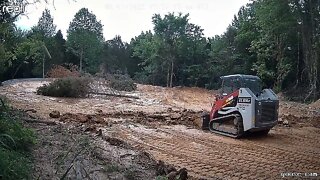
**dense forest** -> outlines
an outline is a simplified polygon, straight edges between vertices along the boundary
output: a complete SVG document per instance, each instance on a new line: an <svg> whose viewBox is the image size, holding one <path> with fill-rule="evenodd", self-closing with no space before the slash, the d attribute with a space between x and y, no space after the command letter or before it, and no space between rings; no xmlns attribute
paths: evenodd
<svg viewBox="0 0 320 180"><path fill-rule="evenodd" d="M37 24L28 31L24 31L15 26L14 22L18 20L20 14L1 13L0 18L0 81L15 78L43 77L54 65L76 64L80 72L94 74L118 73L129 75L138 82L142 83L172 87L177 86L196 86L210 88L216 88L220 75L240 73L258 75L263 81L265 86L274 88L277 92L300 93L305 101L309 101L319 98L320 60L320 0L254 0L241 8L231 21L224 34L213 37L205 37L201 26L189 22L190 14L170 13L163 16L156 14L149 18L153 25L153 29L142 32L128 42L123 42L120 35L106 41L103 35L103 26L96 16L86 8L79 9L69 26L66 39L53 23L53 18L48 10L44 11ZM7 2L1 1L0 6Z"/></svg>

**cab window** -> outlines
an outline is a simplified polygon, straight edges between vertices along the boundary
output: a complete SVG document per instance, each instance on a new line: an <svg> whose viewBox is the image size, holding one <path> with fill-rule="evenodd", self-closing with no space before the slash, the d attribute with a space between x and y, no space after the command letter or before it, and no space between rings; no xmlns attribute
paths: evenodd
<svg viewBox="0 0 320 180"><path fill-rule="evenodd" d="M226 94L228 95L235 91L241 87L241 84L239 78L227 78L223 80L223 83L222 94Z"/></svg>
<svg viewBox="0 0 320 180"><path fill-rule="evenodd" d="M222 95L228 94L227 95L231 93L232 93L232 88L233 90L232 85L231 79L227 79L229 78L223 80L223 82Z"/></svg>

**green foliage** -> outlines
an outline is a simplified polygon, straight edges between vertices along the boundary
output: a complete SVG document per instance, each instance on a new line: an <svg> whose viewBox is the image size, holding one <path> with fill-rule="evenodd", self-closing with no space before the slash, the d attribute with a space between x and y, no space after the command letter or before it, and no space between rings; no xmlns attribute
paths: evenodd
<svg viewBox="0 0 320 180"><path fill-rule="evenodd" d="M97 21L96 16L92 13L89 12L87 8L82 8L76 13L74 18L69 26L67 39L67 43L66 43L68 50L78 57L80 61L79 66L81 73L83 68L90 73L97 73L100 63L102 47L103 37L102 29L102 25L100 21Z"/></svg>
<svg viewBox="0 0 320 180"><path fill-rule="evenodd" d="M2 80L15 78L28 77L41 77L42 73L42 62L45 57L45 69L49 69L48 68L52 62L47 62L48 57L45 51L44 47L46 46L49 50L49 52L53 52L54 58L52 58L56 60L56 54L61 54L57 48L55 48L55 42L53 37L46 37L38 31L33 30L28 32L22 31L16 28L14 24L8 24L10 23L0 25L0 33L4 38L4 42L0 42L0 62L2 65L0 68L0 79ZM37 29L37 26L32 29Z"/></svg>
<svg viewBox="0 0 320 180"><path fill-rule="evenodd" d="M11 114L15 112L11 112L8 110L4 111L2 111L0 117L1 118L0 125L0 139L2 146L2 147L6 147L9 149L19 151L28 151L30 146L35 143L34 139L34 135L32 131L28 129L22 127L22 126L19 122L19 115L15 114Z"/></svg>
<svg viewBox="0 0 320 180"><path fill-rule="evenodd" d="M295 54L291 50L295 45L291 39L296 37L291 35L296 33L297 22L290 9L288 2L283 1L279 2L274 0L270 1L264 1L260 3L256 6L256 23L260 28L260 36L252 42L251 50L257 53L257 62L254 66L253 70L255 70L258 75L262 76L266 82L270 82L276 86L280 89L282 89L282 85L288 74L294 70L292 67L296 62L291 60L295 59Z"/></svg>
<svg viewBox="0 0 320 180"><path fill-rule="evenodd" d="M12 180L21 179L25 179L29 177L30 175L31 167L31 163L30 158L23 154L19 152L10 150L2 147L0 147L0 177L3 179Z"/></svg>
<svg viewBox="0 0 320 180"><path fill-rule="evenodd" d="M191 69L193 65L203 63L207 57L206 50L207 41L203 37L203 31L200 27L189 22L189 14L184 15L180 14L176 16L174 13L170 13L162 17L158 14L155 14L152 18L154 26L154 35L150 32L143 33L132 41L133 49L133 57L139 58L143 61L139 64L145 72L144 74L149 76L153 84L160 85L166 85L171 87L175 84L183 84L191 78L184 76L187 72L183 69ZM194 71L187 71L189 72L198 73Z"/></svg>
<svg viewBox="0 0 320 180"><path fill-rule="evenodd" d="M123 91L132 91L136 90L137 86L131 78L127 75L117 74L113 74L115 75L110 76L107 78L110 82L110 87L116 90Z"/></svg>
<svg viewBox="0 0 320 180"><path fill-rule="evenodd" d="M27 179L30 175L31 165L31 161L29 156L30 148L35 142L35 137L33 131L25 128L20 124L20 120L21 116L17 111L2 107L0 113L0 177L3 179Z"/></svg>
<svg viewBox="0 0 320 180"><path fill-rule="evenodd" d="M116 36L116 37L112 39L105 42L104 45L102 61L104 69L104 73L111 73L111 74L119 72L124 73L129 73L133 75L136 70L137 66L132 60L130 56L131 56L129 49L129 45L126 43L122 41L121 36Z"/></svg>
<svg viewBox="0 0 320 180"><path fill-rule="evenodd" d="M80 30L68 34L68 38L66 44L68 49L80 59L80 71L82 71L82 68L90 73L96 73L98 70L99 65L100 61L100 56L102 48L102 43L94 33L87 31L80 31Z"/></svg>
<svg viewBox="0 0 320 180"><path fill-rule="evenodd" d="M42 14L42 15L39 20L37 26L33 27L33 31L36 32L40 33L42 36L47 37L53 37L55 35L56 31L56 25L53 24L53 19L51 15L49 10L47 9L45 9Z"/></svg>
<svg viewBox="0 0 320 180"><path fill-rule="evenodd" d="M91 81L89 78L81 77L69 77L71 78L66 78L58 79L54 81L47 85L40 86L37 90L37 94L46 96L61 97L75 97L73 98L82 97L86 97L90 91L90 85Z"/></svg>
<svg viewBox="0 0 320 180"><path fill-rule="evenodd" d="M51 56L51 58L48 58L46 55L45 64L45 72L47 72L53 67L56 65L60 65L65 63L66 61L65 53L66 49L65 44L66 46L66 42L62 35L61 30L58 30L58 31L53 37L49 38L46 39L46 46Z"/></svg>
<svg viewBox="0 0 320 180"><path fill-rule="evenodd" d="M82 8L75 14L74 18L70 23L68 31L68 34L73 32L82 31L88 31L93 33L101 40L103 40L103 26L100 21L97 20L95 15L86 8Z"/></svg>

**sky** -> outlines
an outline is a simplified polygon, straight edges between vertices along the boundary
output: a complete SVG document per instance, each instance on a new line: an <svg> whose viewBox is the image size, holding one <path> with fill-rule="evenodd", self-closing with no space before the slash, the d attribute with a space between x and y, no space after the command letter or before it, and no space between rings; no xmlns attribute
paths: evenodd
<svg viewBox="0 0 320 180"><path fill-rule="evenodd" d="M54 22L57 26L57 30L61 29L62 33L66 37L69 25L77 11L84 7L88 8L91 12L95 14L98 20L101 20L104 36L106 40L111 39L117 35L120 35L124 41L128 42L143 31L151 30L153 29L152 18L153 14L161 14L162 16L170 12L174 12L177 14L180 12L184 14L189 13L189 22L193 23L200 26L204 29L204 35L207 37L211 37L223 34L237 12L241 6L249 3L249 0L53 0L49 1L49 3L38 3L35 5L30 5L26 7L26 16L22 16L16 23L17 26L23 29L29 29L36 24L41 16L44 9L48 7L54 19Z"/></svg>

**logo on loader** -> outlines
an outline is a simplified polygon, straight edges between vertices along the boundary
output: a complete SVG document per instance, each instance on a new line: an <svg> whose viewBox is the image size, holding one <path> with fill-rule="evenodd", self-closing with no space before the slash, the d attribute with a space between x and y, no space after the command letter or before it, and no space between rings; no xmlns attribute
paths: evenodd
<svg viewBox="0 0 320 180"><path fill-rule="evenodd" d="M238 103L246 103L251 104L251 97L239 97L238 99Z"/></svg>

